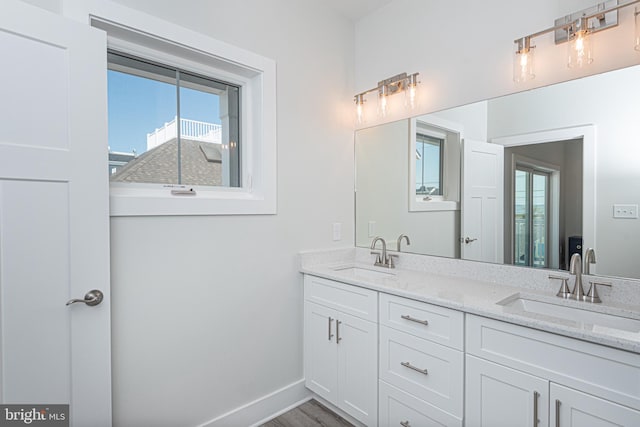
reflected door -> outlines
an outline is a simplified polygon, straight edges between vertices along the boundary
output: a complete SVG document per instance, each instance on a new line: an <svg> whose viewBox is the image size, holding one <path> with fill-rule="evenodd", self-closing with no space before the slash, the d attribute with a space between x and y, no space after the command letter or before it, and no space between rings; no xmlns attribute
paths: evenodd
<svg viewBox="0 0 640 427"><path fill-rule="evenodd" d="M549 262L548 257L549 211L549 190L550 174L545 172L519 165L515 169L514 204L514 264L518 265L538 267L548 267Z"/></svg>

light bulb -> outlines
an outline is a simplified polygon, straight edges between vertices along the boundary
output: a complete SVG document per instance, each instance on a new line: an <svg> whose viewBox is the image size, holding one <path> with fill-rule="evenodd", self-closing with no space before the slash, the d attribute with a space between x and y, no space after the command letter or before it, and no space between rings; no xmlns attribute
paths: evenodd
<svg viewBox="0 0 640 427"><path fill-rule="evenodd" d="M388 97L388 86L384 85L380 87L378 99L378 114L380 118L385 118L389 112Z"/></svg>
<svg viewBox="0 0 640 427"><path fill-rule="evenodd" d="M580 23L573 34L569 31L568 56L568 60L567 64L569 68L581 68L590 64L593 62L592 40L587 26L588 24L586 19L582 18L579 22Z"/></svg>
<svg viewBox="0 0 640 427"><path fill-rule="evenodd" d="M536 46L531 46L529 37L524 37L516 42L513 63L513 80L517 83L524 82L535 78L534 67L534 61L533 48Z"/></svg>

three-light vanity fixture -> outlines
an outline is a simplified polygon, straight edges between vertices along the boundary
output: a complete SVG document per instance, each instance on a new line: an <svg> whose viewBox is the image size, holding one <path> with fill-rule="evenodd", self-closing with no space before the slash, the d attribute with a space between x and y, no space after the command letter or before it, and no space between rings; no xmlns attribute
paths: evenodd
<svg viewBox="0 0 640 427"><path fill-rule="evenodd" d="M402 73L378 82L377 87L365 91L355 95L354 98L356 105L356 119L359 125L364 122L364 110L365 96L372 92L377 92L377 111L379 117L384 118L389 114L389 96L398 93L403 92L405 96L404 106L408 109L415 109L417 98L417 86L418 82L417 77L419 73L410 74Z"/></svg>
<svg viewBox="0 0 640 427"><path fill-rule="evenodd" d="M524 82L535 78L534 61L532 39L551 32L555 33L555 44L567 42L567 67L572 68L581 68L592 63L594 59L591 38L592 34L618 25L618 10L628 6L640 3L640 0L633 0L618 4L618 0L609 0L592 7L571 14L555 20L554 26L515 40L515 52L513 66L513 78L515 82ZM635 23L635 49L640 51L640 13L637 7L634 11Z"/></svg>

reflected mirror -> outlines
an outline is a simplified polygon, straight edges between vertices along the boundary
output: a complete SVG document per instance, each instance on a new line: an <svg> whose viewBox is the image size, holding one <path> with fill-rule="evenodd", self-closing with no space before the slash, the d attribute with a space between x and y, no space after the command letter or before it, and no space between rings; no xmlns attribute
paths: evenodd
<svg viewBox="0 0 640 427"><path fill-rule="evenodd" d="M552 269L567 269L570 255L594 248L597 262L590 265L593 274L640 279L640 264L634 251L635 241L640 235L638 208L640 201L640 122L635 104L640 100L640 65L395 122L358 130L355 137L356 181L356 246L368 247L375 236L382 236L394 250L399 234L409 235L412 245L402 247L402 251L423 254Z"/></svg>

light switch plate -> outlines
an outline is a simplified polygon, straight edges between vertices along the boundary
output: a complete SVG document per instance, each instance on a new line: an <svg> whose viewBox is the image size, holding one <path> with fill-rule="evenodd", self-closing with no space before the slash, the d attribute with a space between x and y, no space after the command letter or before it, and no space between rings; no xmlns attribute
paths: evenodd
<svg viewBox="0 0 640 427"><path fill-rule="evenodd" d="M333 223L332 227L333 235L333 240L336 241L337 241L341 240L341 223L337 222L338 223Z"/></svg>
<svg viewBox="0 0 640 427"><path fill-rule="evenodd" d="M623 218L638 219L638 204L613 204L613 218Z"/></svg>

